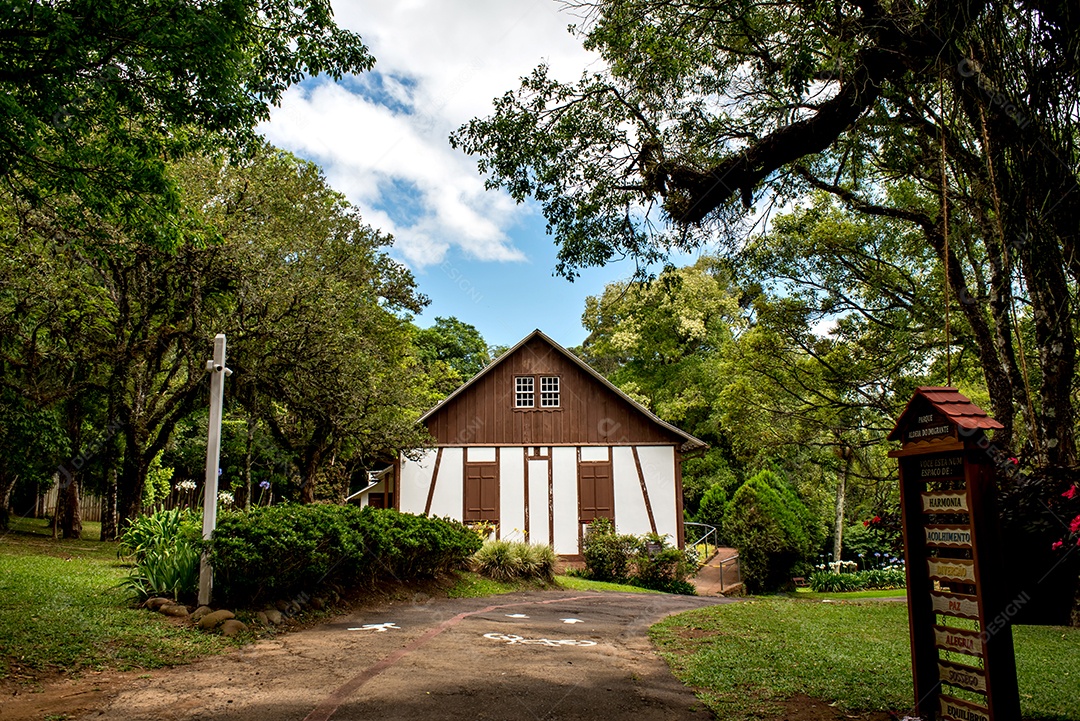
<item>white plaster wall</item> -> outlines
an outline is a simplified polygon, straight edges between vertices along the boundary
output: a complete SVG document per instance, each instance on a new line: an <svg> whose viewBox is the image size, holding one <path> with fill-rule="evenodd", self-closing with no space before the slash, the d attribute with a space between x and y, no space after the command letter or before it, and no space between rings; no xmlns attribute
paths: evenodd
<svg viewBox="0 0 1080 721"><path fill-rule="evenodd" d="M487 462L496 462L496 449L493 447L470 447L466 449L468 462L472 463Z"/></svg>
<svg viewBox="0 0 1080 721"><path fill-rule="evenodd" d="M553 477L554 537L552 546L557 554L574 555L580 552L578 545L577 453L575 447L553 447L551 456Z"/></svg>
<svg viewBox="0 0 1080 721"><path fill-rule="evenodd" d="M463 513L463 476L464 448L443 448L443 456L441 461L430 512L431 516L445 516L461 521Z"/></svg>
<svg viewBox="0 0 1080 721"><path fill-rule="evenodd" d="M529 460L529 519L530 542L536 544L550 544L549 523L548 466L549 461L545 460Z"/></svg>
<svg viewBox="0 0 1080 721"><path fill-rule="evenodd" d="M671 446L638 446L638 453L649 494L658 533L669 537L668 539L673 545L677 543L678 533L678 525L682 520L677 516L675 477L675 449Z"/></svg>
<svg viewBox="0 0 1080 721"><path fill-rule="evenodd" d="M429 484L434 468L437 450L432 449L424 452L418 461L413 461L401 456L401 476L398 490L400 511L417 514L424 513Z"/></svg>
<svg viewBox="0 0 1080 721"><path fill-rule="evenodd" d="M609 460L609 447L605 446L585 446L581 448L581 458L582 462L595 461L605 462Z"/></svg>
<svg viewBox="0 0 1080 721"><path fill-rule="evenodd" d="M618 533L640 535L652 532L648 513L633 457L632 447L613 447L613 463L615 514L616 525Z"/></svg>
<svg viewBox="0 0 1080 721"><path fill-rule="evenodd" d="M500 512L500 539L515 541L525 540L524 491L524 448L502 447L499 452Z"/></svg>

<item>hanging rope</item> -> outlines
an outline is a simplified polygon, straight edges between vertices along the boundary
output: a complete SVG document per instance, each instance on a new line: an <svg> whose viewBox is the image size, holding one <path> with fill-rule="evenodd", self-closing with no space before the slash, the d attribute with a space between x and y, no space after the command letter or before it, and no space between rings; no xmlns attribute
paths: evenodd
<svg viewBox="0 0 1080 721"><path fill-rule="evenodd" d="M940 140L940 163L942 208L944 251L943 256L944 284L945 333L947 385L952 387L951 376L951 340L950 317L949 248L948 206L947 193L945 121L944 92L944 82L942 73L939 68L939 100L941 117Z"/></svg>
<svg viewBox="0 0 1080 721"><path fill-rule="evenodd" d="M994 204L996 230L1001 244L1007 281L1011 286L1012 280L1012 267L1001 218L1001 202L996 186L996 182L985 115L980 104L979 110L982 140ZM1017 339L1030 431L1033 445L1037 453L1041 450L1033 404L1025 349L1017 318L1015 295L1009 290L1010 304L1009 311L1013 328Z"/></svg>

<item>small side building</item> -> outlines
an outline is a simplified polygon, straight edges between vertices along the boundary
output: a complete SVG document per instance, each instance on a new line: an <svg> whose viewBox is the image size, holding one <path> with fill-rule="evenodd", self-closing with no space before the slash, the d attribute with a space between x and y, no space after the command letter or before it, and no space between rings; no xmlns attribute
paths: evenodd
<svg viewBox="0 0 1080 721"><path fill-rule="evenodd" d="M585 528L596 517L612 518L619 533L658 533L683 547L682 460L685 454L706 449L706 444L654 415L537 329L419 419L435 439L435 447L397 459L394 477L383 479L385 498L401 511L493 524L499 538L552 545L557 555L580 557Z"/></svg>

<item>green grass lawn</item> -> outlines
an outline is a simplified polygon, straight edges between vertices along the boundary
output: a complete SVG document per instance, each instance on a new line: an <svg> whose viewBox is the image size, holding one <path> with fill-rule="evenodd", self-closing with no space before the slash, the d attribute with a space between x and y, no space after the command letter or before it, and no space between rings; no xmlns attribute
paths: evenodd
<svg viewBox="0 0 1080 721"><path fill-rule="evenodd" d="M92 540L53 541L44 520L13 519L13 531L0 536L0 678L32 680L50 672L74 673L84 669L115 668L154 668L183 662L233 646L233 642L176 625L162 616L132 607L124 593L114 588L128 569L116 556L116 546Z"/></svg>
<svg viewBox="0 0 1080 721"><path fill-rule="evenodd" d="M779 710L776 703L802 692L850 711L909 710L913 702L906 606L898 603L823 603L776 597L691 611L666 619L652 627L651 635L676 674L685 683L699 690L699 698L723 720L740 721L765 717ZM1025 718L1049 721L1080 721L1080 629L1052 627L1017 627L1014 632L1022 708Z"/></svg>
<svg viewBox="0 0 1080 721"><path fill-rule="evenodd" d="M814 592L808 589L799 589L786 595L803 600L844 600L890 598L906 598L906 589L880 589L860 591L840 592Z"/></svg>
<svg viewBox="0 0 1080 721"><path fill-rule="evenodd" d="M463 572L458 574L458 582L446 592L450 598L465 598L491 596L515 592L551 589L552 586L536 581L526 581L502 582L493 580L472 572ZM577 577L560 575L555 577L555 587L581 591L613 591L635 593L659 593L654 591L637 587L613 583L593 581Z"/></svg>

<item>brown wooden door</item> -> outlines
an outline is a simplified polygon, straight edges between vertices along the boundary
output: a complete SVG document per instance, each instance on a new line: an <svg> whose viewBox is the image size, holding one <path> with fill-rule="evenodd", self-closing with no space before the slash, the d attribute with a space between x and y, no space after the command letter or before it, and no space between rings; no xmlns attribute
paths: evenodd
<svg viewBox="0 0 1080 721"><path fill-rule="evenodd" d="M579 509L579 518L582 523L590 522L596 518L602 517L614 520L614 489L612 467L611 463L595 463L588 462L579 464L579 481L578 485Z"/></svg>
<svg viewBox="0 0 1080 721"><path fill-rule="evenodd" d="M494 463L465 464L464 509L463 520L467 522L476 521L484 521L495 522L499 521L499 496L498 465Z"/></svg>

